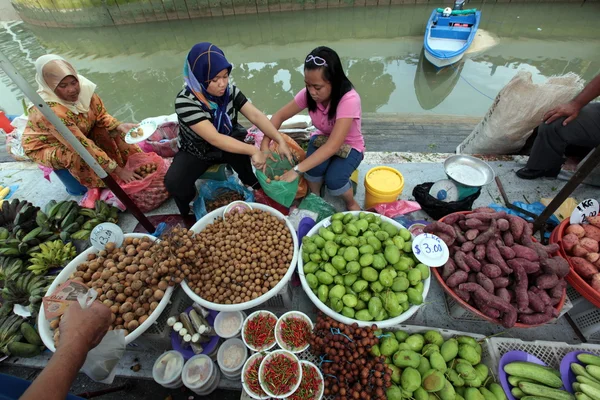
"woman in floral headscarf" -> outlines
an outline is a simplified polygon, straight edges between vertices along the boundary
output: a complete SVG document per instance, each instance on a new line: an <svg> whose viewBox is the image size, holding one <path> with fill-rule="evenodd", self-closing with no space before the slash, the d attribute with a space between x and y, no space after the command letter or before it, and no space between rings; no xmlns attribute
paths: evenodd
<svg viewBox="0 0 600 400"><path fill-rule="evenodd" d="M94 93L96 85L81 75L62 57L54 55L46 55L36 59L36 79L39 94L61 120L91 154L105 171L124 183L140 178L137 174L124 169L128 156L141 151L138 146L129 144L124 141L125 134L136 124L122 123L108 114L100 97ZM55 169L67 169L83 185L89 188L100 188L105 186L101 180L38 109L32 106L29 110L29 121L23 135L22 141L24 150L27 156L36 163Z"/></svg>
<svg viewBox="0 0 600 400"><path fill-rule="evenodd" d="M262 112L252 105L237 87L229 84L229 75L233 67L227 60L222 50L210 43L205 42L194 45L184 63L184 89L176 96L175 107L180 126L179 139L179 150L165 177L165 186L174 198L182 216L188 216L190 209L190 203L196 195L195 182L207 169L216 164L229 164L237 173L243 184L252 187L258 187L258 181L252 169L252 164L259 169L264 167L267 155L252 145L244 142L247 132L238 122L238 113L242 114L268 137L279 144L278 152L292 161L293 157L283 137Z"/></svg>

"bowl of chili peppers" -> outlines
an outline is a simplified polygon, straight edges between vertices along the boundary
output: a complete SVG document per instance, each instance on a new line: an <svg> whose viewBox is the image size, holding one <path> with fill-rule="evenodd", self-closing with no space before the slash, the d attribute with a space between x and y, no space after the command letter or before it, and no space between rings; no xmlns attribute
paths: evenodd
<svg viewBox="0 0 600 400"><path fill-rule="evenodd" d="M258 374L260 386L270 397L279 399L286 398L296 391L302 380L302 370L300 362L294 353L284 350L276 350L266 355L260 365Z"/></svg>
<svg viewBox="0 0 600 400"><path fill-rule="evenodd" d="M264 310L259 310L249 315L242 324L242 338L247 347L254 352L259 352L271 349L277 343L275 337L275 328L278 321L277 316L271 312Z"/></svg>
<svg viewBox="0 0 600 400"><path fill-rule="evenodd" d="M310 336L313 330L313 323L307 315L301 312L295 311L291 311L282 315L277 322L275 329L275 338L280 348L295 353L299 353L305 350L309 347L309 342Z"/></svg>
<svg viewBox="0 0 600 400"><path fill-rule="evenodd" d="M247 359L242 369L242 374L241 379L243 388L248 395L254 399L262 400L270 398L261 387L258 378L260 364L266 356L262 353L256 353Z"/></svg>
<svg viewBox="0 0 600 400"><path fill-rule="evenodd" d="M312 363L301 359L302 375L302 380L300 385L298 388L288 399L293 400L321 400L324 392L324 379L320 370Z"/></svg>

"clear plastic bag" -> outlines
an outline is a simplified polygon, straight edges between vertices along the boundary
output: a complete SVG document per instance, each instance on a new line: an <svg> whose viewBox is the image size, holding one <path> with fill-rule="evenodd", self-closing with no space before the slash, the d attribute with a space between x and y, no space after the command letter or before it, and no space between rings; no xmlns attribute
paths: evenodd
<svg viewBox="0 0 600 400"><path fill-rule="evenodd" d="M312 211L318 214L317 223L326 218L336 213L336 209L330 204L320 197L314 194L315 193L310 193L305 197L297 208Z"/></svg>
<svg viewBox="0 0 600 400"><path fill-rule="evenodd" d="M212 201L227 192L233 191L242 194L245 202L254 202L254 194L243 185L239 181L235 176L231 176L225 181L208 180L201 185L198 198L193 202L193 209L196 219L200 219L208 213L206 206L206 201Z"/></svg>

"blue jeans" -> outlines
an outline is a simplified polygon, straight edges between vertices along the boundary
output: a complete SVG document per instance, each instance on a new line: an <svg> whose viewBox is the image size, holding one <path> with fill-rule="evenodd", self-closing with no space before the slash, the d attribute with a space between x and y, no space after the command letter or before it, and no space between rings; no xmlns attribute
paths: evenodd
<svg viewBox="0 0 600 400"><path fill-rule="evenodd" d="M0 400L16 400L20 398L29 387L31 384L31 382L20 378L4 374L0 374ZM65 400L83 400L83 398L68 394Z"/></svg>
<svg viewBox="0 0 600 400"><path fill-rule="evenodd" d="M335 155L317 166L308 171L304 174L304 178L310 182L324 182L331 195L338 196L344 193L352 187L350 180L351 175L359 166L363 159L363 154L356 149L352 149L347 158L342 158ZM307 152L307 158L318 149L312 144L317 136L313 136L310 141Z"/></svg>

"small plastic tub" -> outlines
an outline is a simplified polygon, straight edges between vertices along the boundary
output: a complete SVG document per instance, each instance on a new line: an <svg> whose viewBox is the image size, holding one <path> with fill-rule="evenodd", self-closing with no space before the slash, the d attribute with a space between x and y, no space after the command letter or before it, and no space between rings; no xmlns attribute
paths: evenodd
<svg viewBox="0 0 600 400"><path fill-rule="evenodd" d="M322 373L316 365L308 361L302 360L300 361L303 371L302 376L303 378L301 383L297 390L292 395L288 397L291 400L296 400L301 398L311 400L320 400L323 398L324 390L324 379ZM314 374L315 378L318 382L318 386L315 391L313 388L307 387L307 375L311 373L311 370ZM307 395L312 397L306 397Z"/></svg>
<svg viewBox="0 0 600 400"><path fill-rule="evenodd" d="M270 398L262 389L258 381L258 374L260 365L262 361L265 358L265 354L261 353L255 353L247 359L242 369L241 380L243 389L251 398L259 400L264 400ZM250 388L251 382L250 384L249 370L253 369L256 379L255 384L259 384L258 385L257 389L260 389L261 393L256 392ZM250 370L250 374L253 372Z"/></svg>
<svg viewBox="0 0 600 400"><path fill-rule="evenodd" d="M227 339L240 336L245 315L240 311L235 311L231 312L219 312L214 321L214 327L216 334L222 338Z"/></svg>
<svg viewBox="0 0 600 400"><path fill-rule="evenodd" d="M184 358L179 352L172 350L164 353L155 361L152 371L153 377L156 382L162 386L168 388L173 389L181 387L183 385L182 378L182 371L184 367Z"/></svg>
<svg viewBox="0 0 600 400"><path fill-rule="evenodd" d="M286 398L293 394L299 386L302 380L302 368L299 360L295 354L285 350L277 350L268 354L263 360L259 368L259 374L258 372L260 386L270 397L280 399ZM268 379L266 376L269 365L273 360L282 356L287 358L292 361L295 367L291 372L291 377L296 377L296 382L292 385L290 387L288 391L284 393L275 393L269 389L268 383Z"/></svg>
<svg viewBox="0 0 600 400"><path fill-rule="evenodd" d="M181 374L182 380L184 385L198 395L205 396L216 390L220 380L220 374L218 369L213 360L212 360L207 355L201 354L189 359L186 363Z"/></svg>
<svg viewBox="0 0 600 400"><path fill-rule="evenodd" d="M283 349L295 353L300 353L309 347L309 339L314 327L313 323L307 315L298 311L289 311L280 317L275 328L275 336L278 346ZM305 335L303 335L301 330L297 329L295 331L295 336L304 340L302 345L298 347L294 347L293 345L286 343L283 337L283 330L284 322L290 323L288 321L296 319L305 322L309 328ZM305 336L304 338L300 338L301 336Z"/></svg>
<svg viewBox="0 0 600 400"><path fill-rule="evenodd" d="M219 366L224 376L229 379L239 379L241 375L243 366L247 359L248 353L247 349L242 340L238 338L233 338L225 341L220 347L218 351L217 360Z"/></svg>
<svg viewBox="0 0 600 400"><path fill-rule="evenodd" d="M244 343L251 351L258 352L265 351L270 349L275 346L277 342L274 335L275 327L278 321L277 316L273 313L269 311L263 310L259 310L249 315L244 321L242 328L242 338ZM273 327L273 335L272 340L265 341L264 345L260 347L253 345L247 336L250 333L247 330L248 323L256 318L260 317L262 316L269 317L269 320L274 320Z"/></svg>

